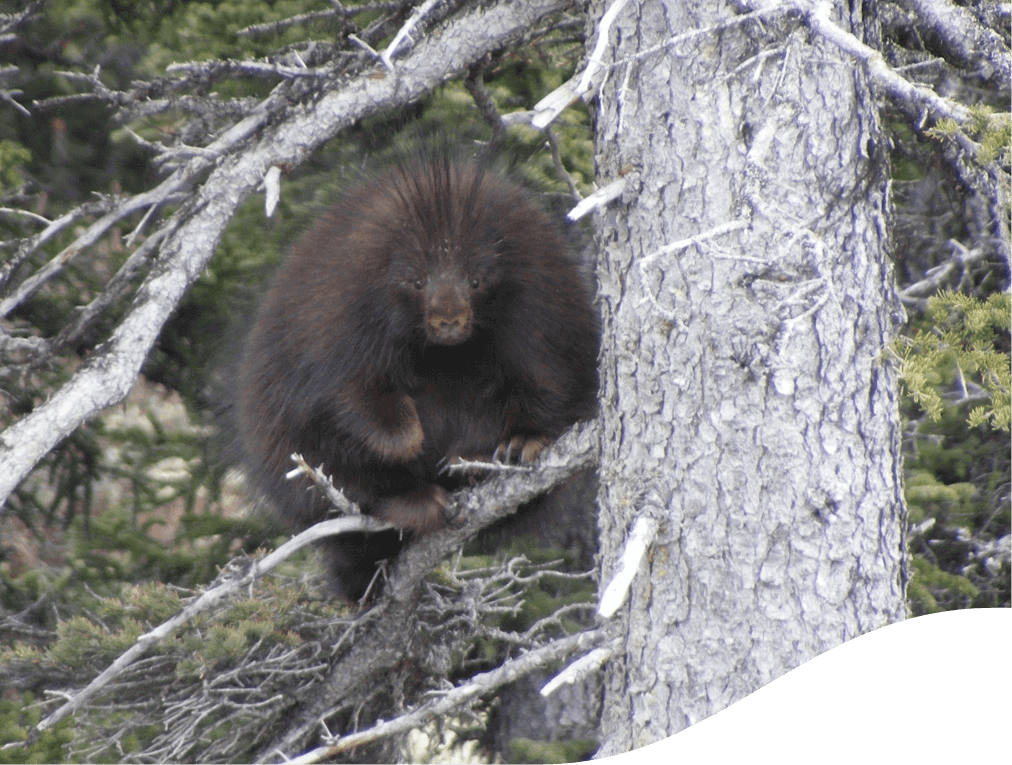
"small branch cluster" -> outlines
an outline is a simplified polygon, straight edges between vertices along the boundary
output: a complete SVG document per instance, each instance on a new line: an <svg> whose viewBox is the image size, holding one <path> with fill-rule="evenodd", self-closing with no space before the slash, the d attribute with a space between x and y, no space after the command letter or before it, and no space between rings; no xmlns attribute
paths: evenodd
<svg viewBox="0 0 1012 765"><path fill-rule="evenodd" d="M78 710L70 757L82 762L109 759L125 762L232 760L267 740L274 719L285 714L325 676L332 660L330 646L342 639L360 620L342 617L333 606L302 596L298 582L273 579L251 584L244 598L239 591L218 604L148 656L125 668L103 691Z"/></svg>
<svg viewBox="0 0 1012 765"><path fill-rule="evenodd" d="M295 552L330 535L360 531L380 531L390 526L367 516L358 515L353 517L342 517L321 522L294 537L261 560L235 559L220 575L217 582L186 606L179 614L139 637L136 643L86 687L38 724L39 731L50 728L80 708L162 640L172 635L199 615L211 609L247 588L255 581L287 559Z"/></svg>
<svg viewBox="0 0 1012 765"><path fill-rule="evenodd" d="M556 174L568 187L573 201L579 205L583 198L574 179L563 164L560 153L558 137L550 125L563 111L578 100L571 97L565 98L564 102L557 97L560 106L547 121L539 118L540 104L532 110L519 110L503 114L495 100L483 83L482 72L493 67L498 59L493 56L477 62L469 70L463 84L473 99L480 115L493 132L490 144L493 148L500 144L508 128L519 125L529 126L541 131L545 138L545 146L551 155ZM540 44L545 47L554 46L564 48L574 42L583 42L582 34L571 37L559 35L560 31L581 23L578 19L564 19L551 26L555 36L551 36L542 30L536 31Z"/></svg>
<svg viewBox="0 0 1012 765"><path fill-rule="evenodd" d="M514 557L503 564L484 568L460 570L458 555L457 565L445 571L446 581L426 581L424 585L427 596L418 611L422 622L443 632L458 629L463 639L486 638L519 648L528 648L544 640L547 635L562 633L562 619L592 608L590 603L569 604L538 620L523 632L506 632L489 623L506 616L515 617L523 606L526 592L544 579L588 580L592 572L570 573L555 570L561 560L534 565L524 556ZM466 654L462 661L464 668L470 664ZM482 663L488 660L479 656L474 662Z"/></svg>
<svg viewBox="0 0 1012 765"><path fill-rule="evenodd" d="M551 664L573 652L583 650L598 643L603 637L603 631L593 630L557 640L507 661L493 670L475 675L468 681L444 693L440 697L390 721L381 721L367 730L333 738L324 745L295 758L285 760L295 763L317 763L331 758L341 753L421 726L430 721L465 708L481 696L487 694L540 668Z"/></svg>
<svg viewBox="0 0 1012 765"><path fill-rule="evenodd" d="M984 260L986 253L980 246L970 251L958 241L951 239L947 242L952 252L951 258L925 272L924 278L902 289L899 294L905 304L923 311L927 306L927 297L934 294L955 275L960 275L956 289L962 291L970 271L971 266Z"/></svg>

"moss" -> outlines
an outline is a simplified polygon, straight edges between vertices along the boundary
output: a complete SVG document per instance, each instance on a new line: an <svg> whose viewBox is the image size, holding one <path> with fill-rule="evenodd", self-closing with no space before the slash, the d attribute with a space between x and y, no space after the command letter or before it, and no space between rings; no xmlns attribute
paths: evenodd
<svg viewBox="0 0 1012 765"><path fill-rule="evenodd" d="M512 763L563 763L580 762L590 759L598 747L598 742L590 739L584 739L569 741L543 742L524 738L515 738L510 741L505 761Z"/></svg>

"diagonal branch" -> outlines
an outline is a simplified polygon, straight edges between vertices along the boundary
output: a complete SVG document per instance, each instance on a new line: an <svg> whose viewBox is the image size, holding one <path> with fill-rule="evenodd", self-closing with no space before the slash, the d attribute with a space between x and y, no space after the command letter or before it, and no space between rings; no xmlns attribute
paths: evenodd
<svg viewBox="0 0 1012 765"><path fill-rule="evenodd" d="M1007 94L1012 76L1012 55L1008 46L998 33L985 27L966 9L946 0L900 0L900 4L910 9L916 17L916 23L928 30L942 42L947 56L952 58L957 64L972 66L983 80L992 81Z"/></svg>
<svg viewBox="0 0 1012 765"><path fill-rule="evenodd" d="M176 194L189 188L200 174L213 165L222 156L234 150L287 105L281 88L277 89L249 116L227 130L222 135L156 187L150 191L128 198L93 224L40 270L19 285L15 292L0 302L0 317L7 315L39 289L47 281L60 272L71 259L97 242L118 222L135 213L163 204ZM41 234L37 240L32 240L31 247L23 257L30 255L46 240Z"/></svg>
<svg viewBox="0 0 1012 765"><path fill-rule="evenodd" d="M831 19L832 6L828 3L808 0L794 0L790 4L804 15L807 25L817 34L840 49L844 53L855 58L864 66L872 80L893 99L901 103L915 104L928 109L937 119L951 119L964 126L970 119L970 111L961 104L938 95L932 88L912 83L889 67L881 53L868 46L843 29Z"/></svg>

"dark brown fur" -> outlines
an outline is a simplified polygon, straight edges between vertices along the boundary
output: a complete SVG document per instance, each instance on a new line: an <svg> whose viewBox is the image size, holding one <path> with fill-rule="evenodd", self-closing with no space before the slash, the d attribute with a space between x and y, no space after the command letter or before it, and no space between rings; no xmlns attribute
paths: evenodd
<svg viewBox="0 0 1012 765"><path fill-rule="evenodd" d="M356 189L321 218L293 250L264 301L246 345L239 384L239 431L251 473L289 526L300 529L326 518L327 508L301 481L285 481L294 451L325 471L365 512L392 523L412 536L442 528L451 484L439 475L440 466L456 457L488 459L497 451L529 461L572 423L592 416L596 407L598 327L587 279L577 260L547 217L514 185L488 172L481 163L454 159L440 151L402 165ZM346 598L359 599L375 572L376 563L399 549L399 533L342 535L325 544L338 590Z"/></svg>

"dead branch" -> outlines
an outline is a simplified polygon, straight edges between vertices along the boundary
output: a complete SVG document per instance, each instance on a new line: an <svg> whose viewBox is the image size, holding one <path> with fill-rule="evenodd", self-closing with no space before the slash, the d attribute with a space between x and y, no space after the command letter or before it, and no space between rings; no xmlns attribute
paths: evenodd
<svg viewBox="0 0 1012 765"><path fill-rule="evenodd" d="M947 0L899 0L900 4L910 11L916 26L933 35L944 44L946 56L959 65L972 67L983 81L993 83L1007 93L1012 79L1012 51L997 33L981 24L968 10Z"/></svg>

